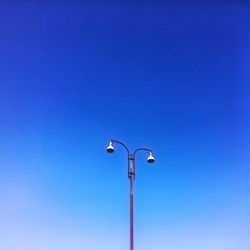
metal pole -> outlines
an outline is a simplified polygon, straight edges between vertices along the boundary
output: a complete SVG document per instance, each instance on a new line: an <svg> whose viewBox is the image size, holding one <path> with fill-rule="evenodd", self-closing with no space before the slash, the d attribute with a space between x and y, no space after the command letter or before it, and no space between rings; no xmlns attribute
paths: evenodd
<svg viewBox="0 0 250 250"><path fill-rule="evenodd" d="M130 163L130 176L129 174L130 182L130 250L134 250L134 237L133 232L134 234L133 229L133 160L134 160L131 154Z"/></svg>
<svg viewBox="0 0 250 250"><path fill-rule="evenodd" d="M126 145L121 142L115 140L111 140L110 143L110 144L107 149L108 153L113 153L114 151L114 149L112 145L113 142L120 144L125 148L128 154L128 177L130 180L130 250L134 250L134 237L133 218L133 179L135 179L135 156L136 152L141 150L148 151L150 154L148 158L148 162L151 163L152 163L155 161L152 155L152 150L145 148L139 148L135 150L133 154L130 154L129 150Z"/></svg>

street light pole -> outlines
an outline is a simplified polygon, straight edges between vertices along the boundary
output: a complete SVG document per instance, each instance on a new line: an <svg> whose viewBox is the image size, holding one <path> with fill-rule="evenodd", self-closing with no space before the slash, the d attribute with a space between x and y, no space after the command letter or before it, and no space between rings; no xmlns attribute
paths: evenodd
<svg viewBox="0 0 250 250"><path fill-rule="evenodd" d="M130 160L129 158L130 164L130 173L131 173L129 177L130 181L130 250L133 250L134 248L133 230L133 175L135 176L133 171L134 167L133 168L134 159L132 155L130 155Z"/></svg>
<svg viewBox="0 0 250 250"><path fill-rule="evenodd" d="M139 148L135 150L133 154L130 154L130 152L126 145L121 142L114 140L110 140L110 143L107 149L108 154L109 153L113 153L114 151L113 143L117 143L123 146L126 150L128 154L128 177L130 181L130 250L134 250L134 237L133 218L133 182L135 178L135 158L136 152L140 151L141 150L150 152L149 153L148 160L147 158L148 163L153 163L155 160L153 156L152 155L152 150L145 148Z"/></svg>

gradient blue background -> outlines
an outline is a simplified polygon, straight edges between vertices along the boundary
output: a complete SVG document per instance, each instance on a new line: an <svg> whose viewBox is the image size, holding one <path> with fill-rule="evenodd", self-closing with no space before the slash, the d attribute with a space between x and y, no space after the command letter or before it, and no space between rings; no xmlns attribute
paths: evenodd
<svg viewBox="0 0 250 250"><path fill-rule="evenodd" d="M150 1L134 4L130 3L59 1L27 1L4 1L0 5L0 249L7 250L121 250L129 248L129 184L127 179L126 153L117 145L115 154L110 155L105 152L110 138L123 141L131 150L141 146L152 148L157 162L153 166L146 163L147 155L142 152L137 157L137 176L135 184L135 250L250 250L250 180L250 100L250 4L208 3L154 3Z"/></svg>

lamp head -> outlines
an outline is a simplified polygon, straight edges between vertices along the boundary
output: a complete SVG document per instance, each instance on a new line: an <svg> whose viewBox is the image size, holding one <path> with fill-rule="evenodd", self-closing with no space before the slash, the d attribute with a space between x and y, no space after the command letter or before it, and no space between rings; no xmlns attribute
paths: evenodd
<svg viewBox="0 0 250 250"><path fill-rule="evenodd" d="M155 161L154 156L153 158L152 153L153 152L149 151L149 155L148 160L147 158L148 163L154 163Z"/></svg>
<svg viewBox="0 0 250 250"><path fill-rule="evenodd" d="M109 153L113 153L114 152L114 148L112 144L112 141L110 141L110 143L108 147L107 148L107 152Z"/></svg>

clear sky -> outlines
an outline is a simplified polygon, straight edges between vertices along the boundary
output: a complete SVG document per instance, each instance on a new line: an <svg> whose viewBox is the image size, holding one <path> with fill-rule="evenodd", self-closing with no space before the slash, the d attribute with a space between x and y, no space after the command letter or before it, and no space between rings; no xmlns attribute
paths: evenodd
<svg viewBox="0 0 250 250"><path fill-rule="evenodd" d="M126 154L120 146L112 156L105 152L110 138L122 141L132 150L138 147L152 147L157 163L148 166L146 160L148 154L138 153L135 189L135 250L250 250L250 113L250 4L244 3L232 4L222 3L200 4L194 1L188 4L147 1L143 3L88 2L72 1L8 1L0 3L0 250L123 250L129 248L129 183L127 177Z"/></svg>

